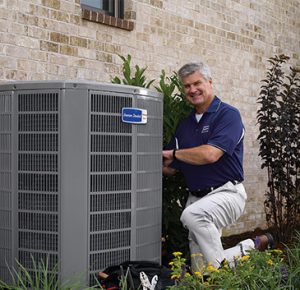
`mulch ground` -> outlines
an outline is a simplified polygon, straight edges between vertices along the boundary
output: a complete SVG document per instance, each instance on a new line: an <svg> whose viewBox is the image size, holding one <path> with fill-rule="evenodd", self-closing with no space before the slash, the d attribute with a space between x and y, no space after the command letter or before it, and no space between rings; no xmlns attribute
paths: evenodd
<svg viewBox="0 0 300 290"><path fill-rule="evenodd" d="M242 233L236 235L232 235L227 237L222 237L222 239L223 245L225 249L228 248L232 247L236 245L240 242L247 239L252 238L250 239L255 239L255 237L266 233L271 233L272 235L273 230L271 229L266 229L256 228L255 230ZM275 242L274 248L282 248L282 245L278 243Z"/></svg>

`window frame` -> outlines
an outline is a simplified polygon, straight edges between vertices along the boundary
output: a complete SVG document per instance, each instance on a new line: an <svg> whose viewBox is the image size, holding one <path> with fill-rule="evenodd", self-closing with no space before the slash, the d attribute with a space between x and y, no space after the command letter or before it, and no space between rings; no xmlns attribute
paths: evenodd
<svg viewBox="0 0 300 290"><path fill-rule="evenodd" d="M92 11L98 12L106 15L121 19L124 19L124 0L107 0L108 3L106 4L108 5L107 9L100 9L94 6L89 5L85 3L80 3L82 8L85 9Z"/></svg>

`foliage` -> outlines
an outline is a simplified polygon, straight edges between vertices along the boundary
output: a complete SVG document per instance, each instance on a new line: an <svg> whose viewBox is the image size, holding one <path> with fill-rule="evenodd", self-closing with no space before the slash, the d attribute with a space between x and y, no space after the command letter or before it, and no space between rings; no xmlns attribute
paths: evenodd
<svg viewBox="0 0 300 290"><path fill-rule="evenodd" d="M164 242L163 255L163 262L169 261L171 257L169 253L171 253L176 249L186 253L188 253L187 232L182 226L180 220L180 216L186 200L187 194L185 188L185 182L181 173L177 173L173 176L167 177L163 176L163 200L162 213L163 217L162 232ZM168 143L175 132L178 123L190 113L191 107L185 100L180 82L176 73L174 73L169 78L164 71L162 71L160 77L159 84L155 88L158 92L162 93L164 97L163 102L164 109L163 114L163 143L164 147ZM133 85L149 88L150 86L155 80L148 81L147 83L145 74L146 68L141 68L137 65L134 66L136 71L133 77L131 70L131 57L129 54L127 58L120 56L123 61L123 77L122 81L119 77L114 77L112 80L113 83Z"/></svg>
<svg viewBox="0 0 300 290"><path fill-rule="evenodd" d="M63 282L60 282L57 275L57 271L58 267L57 265L52 269L50 271L48 260L44 261L36 262L33 257L31 257L32 261L33 269L30 270L25 268L22 264L17 261L17 268L9 268L12 280L12 283L8 284L0 280L0 289L13 290L42 290L77 290L87 290L97 288L99 288L98 285L94 287L88 288L83 287L82 283L75 278L72 282L67 281Z"/></svg>
<svg viewBox="0 0 300 290"><path fill-rule="evenodd" d="M123 70L123 74L124 78L122 80L116 76L112 79L112 83L120 84L122 83L126 85L131 85L141 87L149 88L154 81L155 80L152 80L148 82L146 82L146 78L144 74L147 68L148 67L140 68L137 64L135 67L135 71L133 76L132 77L131 62L131 55L128 55L126 59L124 56L119 55L123 62L122 68Z"/></svg>
<svg viewBox="0 0 300 290"><path fill-rule="evenodd" d="M288 278L289 284L294 285L295 289L300 289L300 232L297 231L294 238L293 237L292 247L287 247L287 255L289 267L289 276Z"/></svg>
<svg viewBox="0 0 300 290"><path fill-rule="evenodd" d="M177 284L169 289L172 290L212 289L233 290L239 290L272 289L276 290L291 289L300 289L300 234L298 233L292 248L288 248L286 256L283 251L277 249L260 252L256 250L250 251L247 255L240 258L236 258L233 265L229 265L227 261L223 262L220 268L216 269L210 264L199 272L190 272L186 271L187 267L184 260L178 252L174 253L174 257L170 265L173 272L173 278L177 280Z"/></svg>
<svg viewBox="0 0 300 290"><path fill-rule="evenodd" d="M188 254L188 237L187 239L188 232L182 226L180 220L180 216L186 202L187 195L185 183L183 176L179 171L174 176L163 176L163 210L162 208L163 220L162 231L165 242L164 245L164 249L163 262L169 261L171 257L170 255L175 249ZM174 134L178 123L189 114L192 108L185 100L185 99L180 82L176 73L169 77L166 76L163 70L160 77L159 87L156 87L157 91L163 93L164 97L163 130L163 145L166 146Z"/></svg>
<svg viewBox="0 0 300 290"><path fill-rule="evenodd" d="M268 189L265 202L266 218L269 225L275 228L275 233L279 241L288 241L291 237L297 225L300 221L300 146L299 142L300 114L300 81L297 69L291 68L287 75L281 66L290 58L284 55L280 55L269 59L271 65L263 82L258 100L260 107L257 113L257 117L260 132L258 138L260 145L260 150L259 154L262 159L262 168L267 168L268 176Z"/></svg>
<svg viewBox="0 0 300 290"><path fill-rule="evenodd" d="M179 122L189 114L192 109L191 105L186 101L184 95L180 81L179 81L177 73L174 72L171 77L167 77L164 70L160 76L159 86L155 86L156 90L164 95L164 106L163 137L163 142L165 146L171 139L175 132L177 126Z"/></svg>
<svg viewBox="0 0 300 290"><path fill-rule="evenodd" d="M277 249L260 252L255 250L251 251L245 256L234 259L234 265L229 265L225 260L218 270L210 264L198 272L191 272L189 268L186 264L186 259L182 257L182 252L173 252L173 259L169 264L172 271L172 277L176 282L175 286L169 287L168 290L200 290L204 289L223 290L293 290L300 289L300 233L297 232L291 247L287 247L284 251ZM58 283L53 270L49 271L48 262L37 263L33 261L34 268L30 272L18 263L19 271L10 270L15 277L11 286L0 281L0 289L15 290L24 290L28 289L37 290L53 290L100 289L100 284L94 287L86 288L78 282L66 283ZM120 289L125 290L130 289L127 280L127 272L120 282Z"/></svg>

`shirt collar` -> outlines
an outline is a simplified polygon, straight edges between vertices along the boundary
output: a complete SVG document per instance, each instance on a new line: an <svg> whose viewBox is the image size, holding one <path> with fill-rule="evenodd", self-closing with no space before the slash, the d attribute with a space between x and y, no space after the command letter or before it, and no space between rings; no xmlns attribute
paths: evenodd
<svg viewBox="0 0 300 290"><path fill-rule="evenodd" d="M212 113L217 112L222 102L216 95L206 111L203 113ZM194 110L193 108L192 116L194 116L196 112L195 108Z"/></svg>
<svg viewBox="0 0 300 290"><path fill-rule="evenodd" d="M209 113L217 112L220 106L221 102L221 100L216 96L215 96L212 102L208 108L206 112L211 112Z"/></svg>

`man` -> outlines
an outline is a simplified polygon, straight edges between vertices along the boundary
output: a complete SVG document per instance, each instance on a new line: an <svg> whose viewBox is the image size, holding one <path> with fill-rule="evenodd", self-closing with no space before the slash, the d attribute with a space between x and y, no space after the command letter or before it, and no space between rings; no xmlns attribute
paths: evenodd
<svg viewBox="0 0 300 290"><path fill-rule="evenodd" d="M173 174L179 169L183 172L189 191L186 207L181 216L181 222L189 231L189 242L192 259L192 268L195 272L200 270L199 260L192 257L203 256L205 264L211 263L214 267L219 267L224 258L231 263L236 256L243 256L248 250L256 248L265 249L272 238L269 234L257 237L256 242L251 239L243 241L233 248L224 250L221 241L221 229L235 222L243 212L247 196L242 182L244 178L243 169L243 148L244 128L239 111L235 108L221 101L213 92L213 84L210 70L208 66L201 62L192 62L185 65L177 72L183 86L187 101L191 103L194 107L192 114L178 125L175 135L168 146L168 150L163 150L163 173L168 175Z"/></svg>

